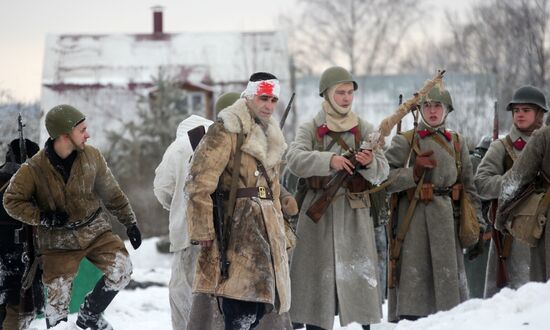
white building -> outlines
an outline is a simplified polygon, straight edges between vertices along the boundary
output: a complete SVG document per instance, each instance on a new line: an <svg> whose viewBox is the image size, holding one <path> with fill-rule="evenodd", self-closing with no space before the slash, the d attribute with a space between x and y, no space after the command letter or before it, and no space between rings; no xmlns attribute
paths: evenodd
<svg viewBox="0 0 550 330"><path fill-rule="evenodd" d="M41 107L44 113L54 106L60 104L70 104L81 110L90 119L88 123L92 137L92 144L106 148L106 130L118 129L125 122L136 117L136 103L139 97L149 95L153 88L153 77L157 76L160 68L177 78L186 92L188 105L196 113L212 118L214 100L225 91L243 91L251 73L259 71L267 71L276 75L281 81L284 91L288 89L289 71L289 59L286 38L283 33L275 31L255 32L164 33L162 25L162 9L157 7L153 9L153 30L151 34L114 34L102 35L64 34L48 35L46 41L42 82ZM41 118L41 141L45 142L47 135Z"/></svg>

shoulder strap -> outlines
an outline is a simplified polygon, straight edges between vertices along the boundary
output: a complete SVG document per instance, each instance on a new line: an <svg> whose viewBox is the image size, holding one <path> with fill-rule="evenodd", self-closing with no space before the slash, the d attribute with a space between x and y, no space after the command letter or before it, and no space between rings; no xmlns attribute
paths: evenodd
<svg viewBox="0 0 550 330"><path fill-rule="evenodd" d="M462 173L461 148L461 142L458 133L454 132L452 132L452 139L454 148L455 158L455 162L457 170L457 181L459 184L462 180Z"/></svg>
<svg viewBox="0 0 550 330"><path fill-rule="evenodd" d="M236 150L234 159L233 164L233 169L232 178L229 195L228 204L228 211L226 214L230 220L233 216L235 206L238 181L240 172L240 168L242 151L241 149L243 142L244 137L243 128L242 122L239 117L237 117L241 130L237 135L237 139Z"/></svg>
<svg viewBox="0 0 550 330"><path fill-rule="evenodd" d="M408 167L411 160L413 151L417 155L421 153L420 147L418 141L418 139L415 128L407 131L398 133L405 137L405 138L408 142L410 147L411 147L409 154L405 162L404 167Z"/></svg>
<svg viewBox="0 0 550 330"><path fill-rule="evenodd" d="M260 160L256 159L255 160L257 164L257 167L259 171L265 179L267 183L270 190L272 190L272 186L273 182L272 181L269 177L265 168L263 164Z"/></svg>
<svg viewBox="0 0 550 330"><path fill-rule="evenodd" d="M347 144L341 137L342 132L332 132L332 131L328 133L331 138L337 143L346 151L351 151L351 149Z"/></svg>
<svg viewBox="0 0 550 330"><path fill-rule="evenodd" d="M513 143L511 139L510 135L506 135L506 137L500 140L503 144L507 153L507 154L511 159L512 160L512 164L517 160L517 156L514 151L513 148Z"/></svg>
<svg viewBox="0 0 550 330"><path fill-rule="evenodd" d="M443 149L453 157L457 156L456 155L456 143L455 146L454 144L455 150L452 150L438 133L434 133L430 135L434 141L440 145ZM453 135L455 135L454 132ZM453 140L454 142L454 137Z"/></svg>

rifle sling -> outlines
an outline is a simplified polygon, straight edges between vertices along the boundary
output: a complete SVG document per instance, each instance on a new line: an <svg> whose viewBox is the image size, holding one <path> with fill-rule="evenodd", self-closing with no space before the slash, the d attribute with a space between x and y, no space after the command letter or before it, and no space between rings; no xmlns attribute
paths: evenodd
<svg viewBox="0 0 550 330"><path fill-rule="evenodd" d="M402 244L408 231L411 220L419 198L419 194L424 181L425 173L424 171L417 185L415 190L414 195L408 206L407 211L403 220L398 227L398 232L394 243L390 252L391 252L390 259L397 260L399 259Z"/></svg>
<svg viewBox="0 0 550 330"><path fill-rule="evenodd" d="M242 132L243 126L241 121L239 117L237 117L241 130L237 135L237 139L235 155L233 161L233 170L231 183L228 202L228 211L225 217L224 225L225 229L223 235L228 238L229 234L227 230L229 227L229 222L233 217L236 199L237 188L240 171L241 158L242 152L241 147L243 143L244 133ZM228 243L227 238L224 242Z"/></svg>
<svg viewBox="0 0 550 330"><path fill-rule="evenodd" d="M343 150L352 152L352 150L347 144L341 137L341 132L334 132L330 131L328 134L332 139L338 143Z"/></svg>

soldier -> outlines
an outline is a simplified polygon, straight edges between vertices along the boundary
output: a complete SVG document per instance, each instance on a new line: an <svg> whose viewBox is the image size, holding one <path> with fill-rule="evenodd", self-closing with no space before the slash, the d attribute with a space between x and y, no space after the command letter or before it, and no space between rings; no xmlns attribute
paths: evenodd
<svg viewBox="0 0 550 330"><path fill-rule="evenodd" d="M169 230L170 252L174 253L171 276L169 284L169 295L172 324L173 329L187 329L189 321L192 302L192 287L199 248L190 244L188 237L187 223L185 215L186 201L183 190L185 179L188 174L189 165L193 151L187 132L195 127L203 125L206 130L213 122L205 118L196 115L192 115L179 124L176 133L176 138L166 150L161 162L155 170L154 189L155 196L165 209L170 211L169 220ZM225 93L217 101L215 107L217 113L222 109L234 103L239 97L239 93Z"/></svg>
<svg viewBox="0 0 550 330"><path fill-rule="evenodd" d="M490 244L490 240L484 238L473 248L468 250L464 257L465 269L468 282L468 286L470 294L470 298L483 298L485 285L485 277ZM491 143L491 136L483 136L475 148L473 152L470 153L470 160L472 164L472 171L475 175L481 161L484 157ZM486 223L488 223L488 214L490 202L482 199L482 215Z"/></svg>
<svg viewBox="0 0 550 330"><path fill-rule="evenodd" d="M299 238L292 258L291 273L293 303L290 311L292 322L306 323L306 329L332 329L335 314L340 316L340 324L345 325L355 321L365 329L370 329L370 324L380 322L382 316L378 262L373 221L363 193L368 183L377 184L385 180L390 169L382 151L360 150L354 156L359 163L357 169L343 154L351 149L358 150L361 143L373 129L371 125L357 116L352 110L354 93L358 86L348 71L340 67L330 67L322 74L319 85L319 95L323 97L322 108L311 121L304 124L298 129L295 140L291 145L287 154L288 167L295 175L307 179L308 189L300 211L297 231ZM306 216L306 210L322 194L324 185L335 172L344 170L354 175L352 184L339 188L340 197L334 200L317 224ZM351 187L356 184L363 187L356 190Z"/></svg>
<svg viewBox="0 0 550 330"><path fill-rule="evenodd" d="M484 159L480 163L475 179L476 184L480 197L486 200L496 200L501 194L501 188L503 176L511 167L524 148L534 130L542 126L544 114L547 110L545 97L539 89L531 86L524 86L515 91L512 99L505 109L512 113L513 125L508 135L491 144ZM528 245L515 239L510 235L504 235L502 242L503 250L501 254L505 257L508 279L507 286L516 289L529 281L529 264L530 254ZM494 244L491 243L488 262L484 297L489 298L499 291L496 281L498 256Z"/></svg>
<svg viewBox="0 0 550 330"><path fill-rule="evenodd" d="M445 128L446 117L453 109L450 93L435 86L420 102L421 121L417 129L397 134L385 154L391 167L388 192L398 193L397 216L398 231L404 224L409 223L402 245L396 276L396 285L389 295L388 320L393 322L402 319L417 319L439 311L448 310L469 298L463 259L462 248L458 237L457 222L453 213L452 188L458 181L473 200L481 219L478 200L476 196L471 163L468 156L468 150L459 134ZM416 207L409 211L414 192L420 184L423 189Z"/></svg>
<svg viewBox="0 0 550 330"><path fill-rule="evenodd" d="M279 200L280 188L278 171L286 145L283 135L276 122L271 116L279 99L280 85L276 77L270 73L258 72L252 75L241 99L219 113L220 121L212 125L194 153L185 190L188 196L187 217L190 241L201 244L193 288L194 293L210 294L223 298L221 304L226 329L249 329L256 326L264 314L274 308L280 313L288 311L290 304L290 282L288 274L288 260L286 252L285 229ZM228 238L226 246L220 244L216 237L213 219L213 202L211 196L219 183L225 197L222 208L225 224L221 237ZM220 258L225 254L227 263L220 265Z"/></svg>
<svg viewBox="0 0 550 330"><path fill-rule="evenodd" d="M58 105L46 113L45 123L49 138L44 148L23 165L13 177L4 195L4 207L11 217L35 227L43 270L43 282L48 291L45 315L48 329L67 319L72 284L81 260L85 257L105 274L98 282L92 292L88 294L80 308L76 324L82 328L99 329L112 329L102 314L118 292L128 284L132 270L130 258L122 240L112 233L108 212L115 216L124 225L132 246L137 249L141 243L141 237L134 214L127 198L120 188L100 152L86 143L89 136L84 114L69 105Z"/></svg>
<svg viewBox="0 0 550 330"><path fill-rule="evenodd" d="M507 204L515 199L525 186L534 182L537 190L548 191L550 174L550 126L545 126L534 131L525 147L513 164L510 170L503 175L499 198L496 228L504 231L507 217L501 212L507 208ZM529 281L545 282L550 279L550 230L545 230L548 225L547 221L542 228L542 235L535 247L531 247L528 254L524 255L529 260ZM516 92L513 99L518 103L512 103L512 111L524 117L536 117L532 127L540 127L543 117L543 111L547 110L546 100L543 94L537 89L531 86L526 86ZM520 90L524 91L530 97L520 99L515 97ZM547 220L550 216L550 208L543 211ZM521 122L529 122L526 118ZM514 239L514 245L519 240Z"/></svg>
<svg viewBox="0 0 550 330"><path fill-rule="evenodd" d="M35 275L33 286L21 299L20 294L24 272L26 266L22 259L24 251L23 241L27 237L26 232L30 228L22 228L22 224L8 215L2 204L0 207L0 329L27 329L37 313L42 309L44 297L39 276ZM22 162L19 138L9 142L5 163L0 168L0 198L2 198L10 179L19 168ZM39 148L37 144L25 138L26 157L31 157L38 152Z"/></svg>
<svg viewBox="0 0 550 330"><path fill-rule="evenodd" d="M485 156L490 145L492 141L490 136L486 135L481 138L474 150L470 155L470 160L472 164L472 169L474 174L478 172L477 171L479 165L481 161Z"/></svg>

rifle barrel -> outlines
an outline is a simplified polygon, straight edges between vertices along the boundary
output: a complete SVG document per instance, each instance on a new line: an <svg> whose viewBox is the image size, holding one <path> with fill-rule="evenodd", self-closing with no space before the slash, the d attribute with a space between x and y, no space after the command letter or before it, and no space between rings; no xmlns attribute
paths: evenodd
<svg viewBox="0 0 550 330"><path fill-rule="evenodd" d="M295 92L293 92L281 119L280 123L280 127L281 129L283 128L286 121L286 119L291 109L295 95Z"/></svg>

